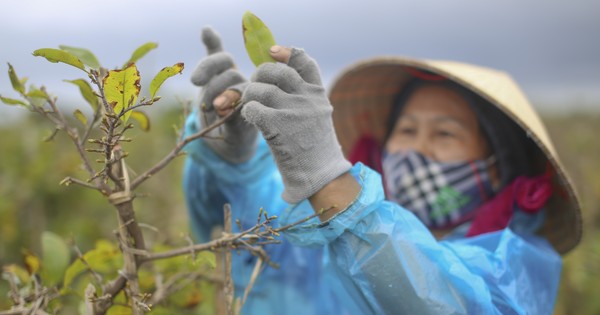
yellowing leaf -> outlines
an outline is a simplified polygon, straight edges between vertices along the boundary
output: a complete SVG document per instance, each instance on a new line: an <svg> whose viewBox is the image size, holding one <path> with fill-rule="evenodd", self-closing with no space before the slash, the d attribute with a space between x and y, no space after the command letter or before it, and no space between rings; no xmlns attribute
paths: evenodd
<svg viewBox="0 0 600 315"><path fill-rule="evenodd" d="M63 45L59 45L59 49L66 51L80 59L84 64L89 66L90 68L97 69L100 67L100 63L94 54L90 51L84 48L81 48Z"/></svg>
<svg viewBox="0 0 600 315"><path fill-rule="evenodd" d="M136 62L144 56L150 51L158 47L158 44L153 42L149 42L142 45L135 50L129 60L127 61L123 67L126 67L132 63Z"/></svg>
<svg viewBox="0 0 600 315"><path fill-rule="evenodd" d="M52 232L44 231L42 234L42 278L45 284L51 286L56 285L59 281L63 279L64 273L69 264L70 258L70 252L69 248L62 238Z"/></svg>
<svg viewBox="0 0 600 315"><path fill-rule="evenodd" d="M148 117L145 113L138 111L132 111L131 116L134 120L138 121L142 130L146 132L150 130L150 121Z"/></svg>
<svg viewBox="0 0 600 315"><path fill-rule="evenodd" d="M24 262L28 272L32 275L37 274L40 268L41 263L38 257L31 253L27 251L24 255Z"/></svg>
<svg viewBox="0 0 600 315"><path fill-rule="evenodd" d="M12 264L8 265L3 266L3 272L15 274L18 279L21 283L25 283L29 282L31 278L30 275L27 270L26 270L22 267L18 265Z"/></svg>
<svg viewBox="0 0 600 315"><path fill-rule="evenodd" d="M20 100L9 98L4 97L0 96L0 101L8 105L20 105L28 108L30 106L25 102Z"/></svg>
<svg viewBox="0 0 600 315"><path fill-rule="evenodd" d="M140 85L140 75L134 63L122 70L111 70L103 80L104 86L104 91L106 99L113 109L115 114L120 115L123 111L132 106L136 103L141 88ZM121 116L121 120L125 123L128 121L131 111L127 111Z"/></svg>
<svg viewBox="0 0 600 315"><path fill-rule="evenodd" d="M73 114L75 118L81 122L83 126L87 126L87 117L78 109L76 109Z"/></svg>
<svg viewBox="0 0 600 315"><path fill-rule="evenodd" d="M181 73L184 67L184 63L178 63L170 67L166 67L161 70L153 79L150 84L150 95L152 99L153 99L161 86L165 80L177 74Z"/></svg>
<svg viewBox="0 0 600 315"><path fill-rule="evenodd" d="M80 92L84 98L92 107L95 112L98 108L99 104L99 100L98 98L87 81L83 79L78 79L74 80L65 80L65 82L68 82L78 86L80 91Z"/></svg>
<svg viewBox="0 0 600 315"><path fill-rule="evenodd" d="M49 61L54 63L61 62L78 68L87 72L83 63L77 57L66 51L58 49L46 48L34 50L33 55L36 56L40 56L45 58Z"/></svg>
<svg viewBox="0 0 600 315"><path fill-rule="evenodd" d="M276 44L274 37L268 27L256 16L249 11L246 11L243 16L242 20L243 32L243 36L247 52L251 60L256 67L265 62L276 62L269 53L269 49Z"/></svg>
<svg viewBox="0 0 600 315"><path fill-rule="evenodd" d="M13 67L9 62L8 64L9 68L8 72L9 76L13 89L21 94L25 94L25 88L24 83L20 80L19 79Z"/></svg>

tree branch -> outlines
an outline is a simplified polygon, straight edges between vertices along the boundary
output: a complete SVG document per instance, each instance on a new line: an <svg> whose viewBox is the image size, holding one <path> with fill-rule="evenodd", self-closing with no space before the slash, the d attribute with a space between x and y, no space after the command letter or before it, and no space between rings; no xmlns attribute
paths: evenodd
<svg viewBox="0 0 600 315"><path fill-rule="evenodd" d="M224 123L237 111L241 110L242 106L237 106L234 110L227 115L200 131L180 141L173 150L169 153L163 159L150 169L137 177L131 184L132 189L136 188L142 183L149 178L161 170L170 163L173 159L177 157L182 149L190 142L199 138L203 137L211 131Z"/></svg>
<svg viewBox="0 0 600 315"><path fill-rule="evenodd" d="M232 274L232 256L231 250L227 250L224 255L224 270L225 274L224 295L227 315L234 315L234 288ZM226 234L231 234L232 230L232 226L231 209L229 204L224 204L224 230Z"/></svg>

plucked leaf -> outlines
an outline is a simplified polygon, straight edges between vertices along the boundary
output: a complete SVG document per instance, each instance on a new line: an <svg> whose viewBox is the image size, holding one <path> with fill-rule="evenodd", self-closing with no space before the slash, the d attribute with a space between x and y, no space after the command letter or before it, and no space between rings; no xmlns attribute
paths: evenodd
<svg viewBox="0 0 600 315"><path fill-rule="evenodd" d="M80 91L80 92L84 98L92 107L95 112L98 108L99 104L99 100L97 96L95 94L89 83L86 80L82 79L78 79L74 80L65 80L65 82L68 82L78 86Z"/></svg>
<svg viewBox="0 0 600 315"><path fill-rule="evenodd" d="M21 81L18 77L13 67L9 62L8 64L9 68L8 72L9 76L13 89L21 94L25 94L25 89L24 82Z"/></svg>
<svg viewBox="0 0 600 315"><path fill-rule="evenodd" d="M80 59L84 64L89 66L90 68L97 69L100 67L100 63L94 54L90 51L84 48L73 47L64 45L59 45L59 49L66 51Z"/></svg>
<svg viewBox="0 0 600 315"><path fill-rule="evenodd" d="M268 27L256 16L247 10L243 16L242 22L245 47L250 58L256 67L265 62L276 62L269 53L269 49L276 44L274 37Z"/></svg>
<svg viewBox="0 0 600 315"><path fill-rule="evenodd" d="M76 109L73 114L76 119L81 122L83 126L87 126L87 117L78 109Z"/></svg>
<svg viewBox="0 0 600 315"><path fill-rule="evenodd" d="M86 72L84 65L80 59L68 52L63 50L50 48L44 48L33 51L33 56L40 56L45 58L49 61L54 63L61 62L78 68Z"/></svg>
<svg viewBox="0 0 600 315"><path fill-rule="evenodd" d="M70 258L70 252L69 248L62 238L52 232L44 231L42 234L42 278L45 284L50 286L55 285L61 280L63 279L63 275L69 264Z"/></svg>
<svg viewBox="0 0 600 315"><path fill-rule="evenodd" d="M181 73L184 67L184 63L178 63L170 67L166 67L161 70L153 79L150 84L150 94L151 98L154 98L159 89L165 80L177 74Z"/></svg>
<svg viewBox="0 0 600 315"><path fill-rule="evenodd" d="M145 113L138 111L132 111L131 116L134 120L138 121L142 130L146 132L150 130L150 121L148 117Z"/></svg>
<svg viewBox="0 0 600 315"><path fill-rule="evenodd" d="M103 80L104 86L104 90L106 99L113 109L114 113L118 115L124 110L134 105L140 92L140 76L136 66L133 62L126 68L122 70L111 70ZM127 111L121 118L122 122L126 123L132 111Z"/></svg>
<svg viewBox="0 0 600 315"><path fill-rule="evenodd" d="M25 107L28 108L29 106L27 103L21 100L13 99L0 96L0 100L5 104L10 105L20 105Z"/></svg>
<svg viewBox="0 0 600 315"><path fill-rule="evenodd" d="M133 53L129 60L127 61L123 67L127 67L129 64L137 62L140 59L144 56L150 51L158 47L158 44L153 42L148 42L138 47Z"/></svg>

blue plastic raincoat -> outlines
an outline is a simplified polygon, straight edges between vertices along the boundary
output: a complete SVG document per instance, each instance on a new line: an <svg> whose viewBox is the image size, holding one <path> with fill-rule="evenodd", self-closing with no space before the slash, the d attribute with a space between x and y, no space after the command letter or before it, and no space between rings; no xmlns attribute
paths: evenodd
<svg viewBox="0 0 600 315"><path fill-rule="evenodd" d="M267 268L261 273L241 314L551 314L557 293L562 259L545 240L532 235L518 235L509 229L469 238L459 238L437 241L423 224L410 212L396 204L385 201L380 175L360 163L350 170L363 189L352 204L327 222L320 222L317 218L287 232L283 243L265 246L272 260L280 264L280 269ZM256 155L249 161L235 166L221 159L199 140L186 146L188 156L184 172L184 188L193 232L199 242L208 241L212 227L223 224L223 203L231 203L233 218L239 220L244 229L255 225L260 207L272 215L279 215L281 226L312 215L313 210L307 201L289 207L280 197L283 190L282 180L265 141L260 139ZM241 295L249 280L257 258L241 250L233 259L233 274L237 295ZM199 131L195 111L186 122L186 135Z"/></svg>

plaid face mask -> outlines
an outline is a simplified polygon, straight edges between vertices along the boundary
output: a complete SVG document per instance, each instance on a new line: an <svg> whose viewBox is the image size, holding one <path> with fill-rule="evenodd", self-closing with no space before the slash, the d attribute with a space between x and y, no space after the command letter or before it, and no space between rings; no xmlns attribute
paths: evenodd
<svg viewBox="0 0 600 315"><path fill-rule="evenodd" d="M496 162L493 156L487 159L468 162L461 162L443 163L434 161L415 151L407 151L390 154L384 153L382 164L388 199L401 205L418 216L424 224L431 228L447 228L456 226L473 218L475 210L484 202L493 196L494 192L489 178L488 169Z"/></svg>

